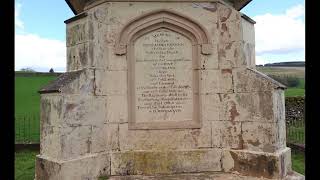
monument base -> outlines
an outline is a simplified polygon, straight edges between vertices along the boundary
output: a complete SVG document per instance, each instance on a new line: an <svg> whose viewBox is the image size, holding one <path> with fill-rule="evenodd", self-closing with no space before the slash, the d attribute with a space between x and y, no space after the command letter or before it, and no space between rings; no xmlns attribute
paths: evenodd
<svg viewBox="0 0 320 180"><path fill-rule="evenodd" d="M211 180L258 180L269 179L267 178L260 178L256 177L244 176L238 174L230 173L225 173L213 172L211 173L186 173L182 174L166 175L146 176L139 175L119 176L112 176L108 177L108 180L165 180L163 179L172 180L204 180L202 179ZM282 179L285 180L304 180L305 178L304 176L298 173L293 171L284 178Z"/></svg>
<svg viewBox="0 0 320 180"><path fill-rule="evenodd" d="M37 156L36 165L36 179L57 179L61 180L66 179L97 179L100 177L111 177L115 179L129 178L136 179L159 179L169 177L176 179L185 179L189 174L191 179L198 179L204 177L208 179L227 179L232 179L236 178L241 179L294 179L303 179L303 176L292 173L291 166L290 148L286 148L275 153L270 153L241 150L230 150L218 148L208 148L210 149L159 151L124 151L105 153L100 153L83 156L82 158L64 161L58 161L42 156Z"/></svg>

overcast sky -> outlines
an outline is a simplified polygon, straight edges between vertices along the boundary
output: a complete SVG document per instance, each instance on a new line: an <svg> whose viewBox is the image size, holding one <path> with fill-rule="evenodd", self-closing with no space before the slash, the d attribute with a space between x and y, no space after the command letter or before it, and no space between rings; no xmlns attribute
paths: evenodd
<svg viewBox="0 0 320 180"><path fill-rule="evenodd" d="M65 41L66 35L66 27L63 21L75 16L64 0L15 0L15 70L28 67L32 68L38 71L48 72L51 67L56 71L60 71L64 72L66 68L66 45ZM256 21L255 28L256 52L256 64L263 64L275 62L294 61L305 61L305 5L304 0L254 0L240 11Z"/></svg>

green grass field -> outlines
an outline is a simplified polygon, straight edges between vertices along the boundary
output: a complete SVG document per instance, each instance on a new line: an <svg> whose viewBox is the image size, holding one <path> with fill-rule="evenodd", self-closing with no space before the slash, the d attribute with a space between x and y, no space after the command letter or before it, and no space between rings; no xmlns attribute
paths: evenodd
<svg viewBox="0 0 320 180"><path fill-rule="evenodd" d="M39 152L37 151L25 150L23 151L15 152L15 180L32 180L34 179L35 167L35 158L38 153L39 155Z"/></svg>
<svg viewBox="0 0 320 180"><path fill-rule="evenodd" d="M15 77L15 115L35 114L39 114L40 95L37 91L42 87L50 82L57 78L54 76L45 76L43 77L39 76L36 76L32 77Z"/></svg>
<svg viewBox="0 0 320 180"><path fill-rule="evenodd" d="M22 142L28 141L35 142L39 142L39 131L40 99L40 95L38 92L38 90L56 78L56 76L34 76L26 77L16 76L15 79L15 134L15 138L16 142Z"/></svg>
<svg viewBox="0 0 320 180"><path fill-rule="evenodd" d="M301 174L305 175L305 154L301 152L296 152L292 151L291 158L292 156L292 169L297 172Z"/></svg>
<svg viewBox="0 0 320 180"><path fill-rule="evenodd" d="M267 75L287 76L294 76L300 78L298 87L293 88L289 88L285 90L285 96L287 97L300 96L304 96L305 94L305 68L303 67L257 67L257 70Z"/></svg>

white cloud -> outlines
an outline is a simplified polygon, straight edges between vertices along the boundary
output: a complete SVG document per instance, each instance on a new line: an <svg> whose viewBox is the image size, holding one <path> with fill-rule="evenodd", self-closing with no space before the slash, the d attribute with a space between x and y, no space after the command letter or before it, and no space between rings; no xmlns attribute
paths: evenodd
<svg viewBox="0 0 320 180"><path fill-rule="evenodd" d="M304 6L298 5L288 9L284 14L274 15L269 13L262 15L256 16L252 18L257 22L255 26L256 48L256 54L261 55L267 53L279 54L288 53L299 51L303 51L305 47L305 29L304 22L302 19L304 16Z"/></svg>
<svg viewBox="0 0 320 180"><path fill-rule="evenodd" d="M48 70L52 67L53 69L58 68L66 67L66 46L64 41L57 40L51 39L43 38L35 34L26 34L22 35L17 33L15 36L15 70L19 70L26 67L31 67L35 69L42 69L47 68Z"/></svg>
<svg viewBox="0 0 320 180"><path fill-rule="evenodd" d="M24 29L24 24L22 20L20 18L20 14L22 5L21 3L17 3L15 10L15 26L18 28Z"/></svg>

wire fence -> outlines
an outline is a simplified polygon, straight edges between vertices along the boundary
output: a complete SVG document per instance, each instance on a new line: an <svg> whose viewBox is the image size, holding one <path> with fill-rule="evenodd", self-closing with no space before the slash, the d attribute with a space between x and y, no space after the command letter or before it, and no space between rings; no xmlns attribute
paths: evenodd
<svg viewBox="0 0 320 180"><path fill-rule="evenodd" d="M40 115L38 114L29 114L25 115L21 114L22 115L16 115L15 118L15 143L18 144L40 143Z"/></svg>

